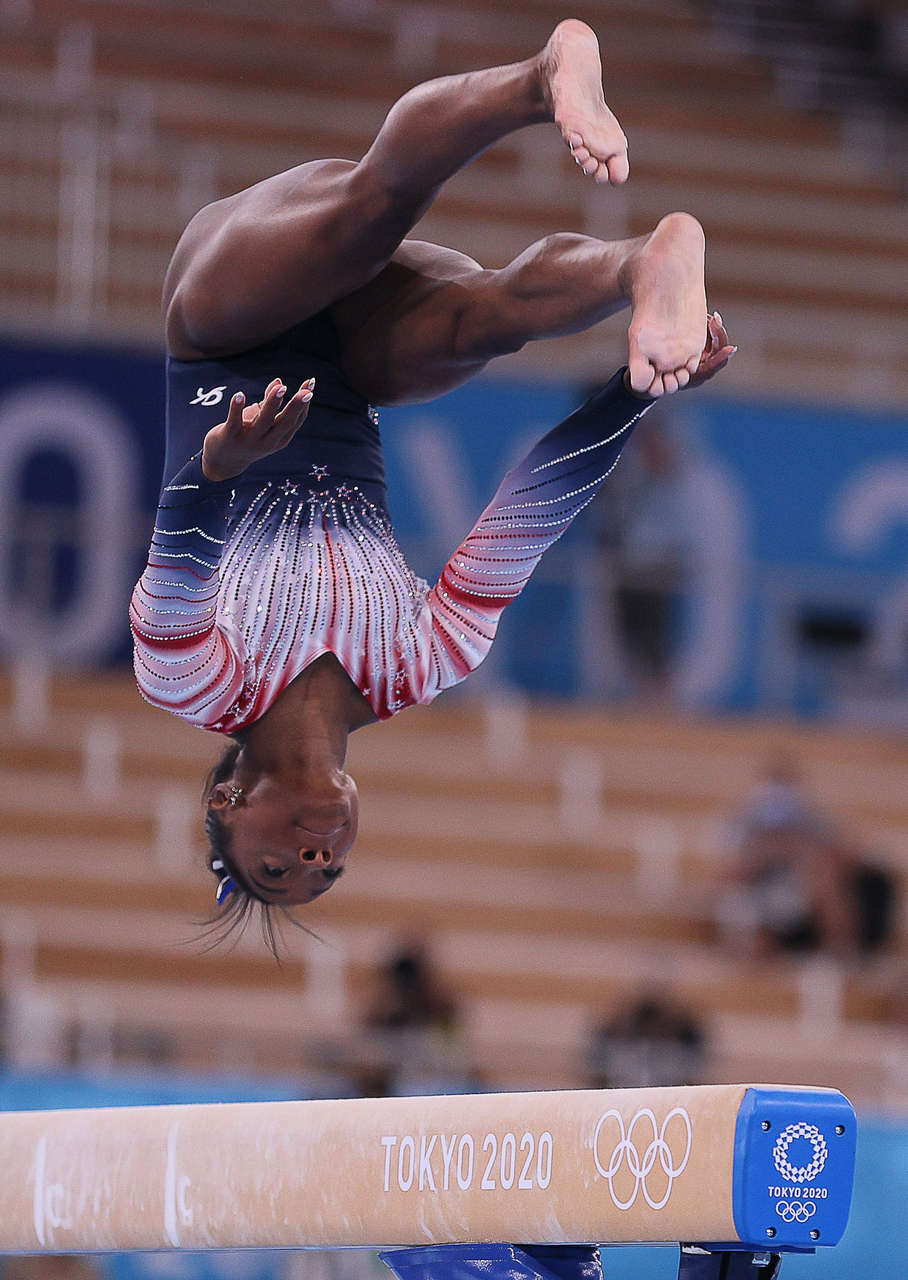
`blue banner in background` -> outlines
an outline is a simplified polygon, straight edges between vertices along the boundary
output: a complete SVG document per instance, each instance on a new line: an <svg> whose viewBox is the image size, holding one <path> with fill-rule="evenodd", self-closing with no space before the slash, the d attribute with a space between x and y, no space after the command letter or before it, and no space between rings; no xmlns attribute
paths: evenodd
<svg viewBox="0 0 908 1280"><path fill-rule="evenodd" d="M597 500L545 559L527 592L509 609L488 663L470 682L518 687L534 694L609 699L631 696L636 686L635 638L624 633L622 590L663 563L672 566L667 592L679 601L667 632L669 694L679 705L715 709L769 709L846 715L858 699L869 712L906 703L905 638L908 628L908 424L902 416L785 404L725 402L714 388L674 397L652 412ZM23 341L0 344L0 487L4 553L0 577L0 652L37 651L60 663L75 666L124 661L129 653L125 608L149 541L163 455L163 367L157 353ZM545 431L579 404L584 393L567 385L534 385L484 377L432 404L381 411L392 511L398 536L415 571L431 581L485 504L507 468ZM659 628L652 586L641 635L644 649Z"/></svg>
<svg viewBox="0 0 908 1280"><path fill-rule="evenodd" d="M508 611L494 655L498 677L538 693L617 697L628 687L627 660L609 615L608 528L624 520L626 541L673 542L684 605L674 646L672 684L677 702L695 707L833 712L862 689L871 716L877 693L889 702L893 684L904 691L908 604L908 417L782 404L725 402L711 389L671 398L652 411L595 503L547 558L525 595ZM502 473L536 437L581 402L576 390L493 381L486 377L432 404L382 412L394 515L405 547L412 542L424 576L441 564L497 485ZM640 478L640 460L655 432L664 441L663 457L646 463L658 472ZM655 505L676 528L655 532Z"/></svg>
<svg viewBox="0 0 908 1280"><path fill-rule="evenodd" d="M741 582L735 644L738 651L719 698L724 705L834 711L838 702L863 694L869 710L877 697L904 696L908 622L908 415L867 413L783 403L730 403L708 396L678 402L680 423L689 442L690 457L716 469L716 483L737 515L730 527L733 559L750 568Z"/></svg>
<svg viewBox="0 0 908 1280"><path fill-rule="evenodd" d="M160 355L112 347L6 341L0 347L0 651L5 656L42 653L53 662L79 667L128 660L130 648L125 611L133 583L143 567L159 487L163 453L164 388Z"/></svg>

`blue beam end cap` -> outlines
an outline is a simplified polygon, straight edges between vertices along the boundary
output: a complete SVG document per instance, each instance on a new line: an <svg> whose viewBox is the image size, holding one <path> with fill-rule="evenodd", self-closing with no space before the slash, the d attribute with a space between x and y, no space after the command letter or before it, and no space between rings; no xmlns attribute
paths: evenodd
<svg viewBox="0 0 908 1280"><path fill-rule="evenodd" d="M854 1109L846 1097L833 1089L754 1087L747 1089L736 1122L733 1176L733 1210L736 1229L742 1243L766 1249L811 1249L838 1244L847 1225L853 1187L857 1125Z"/></svg>

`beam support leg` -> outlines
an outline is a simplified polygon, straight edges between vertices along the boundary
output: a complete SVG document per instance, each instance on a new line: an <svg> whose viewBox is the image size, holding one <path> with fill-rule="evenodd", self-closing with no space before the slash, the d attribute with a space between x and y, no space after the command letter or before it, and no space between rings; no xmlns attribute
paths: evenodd
<svg viewBox="0 0 908 1280"><path fill-rule="evenodd" d="M780 1273L781 1254L753 1250L727 1251L708 1249L699 1246L681 1245L678 1280L776 1280Z"/></svg>

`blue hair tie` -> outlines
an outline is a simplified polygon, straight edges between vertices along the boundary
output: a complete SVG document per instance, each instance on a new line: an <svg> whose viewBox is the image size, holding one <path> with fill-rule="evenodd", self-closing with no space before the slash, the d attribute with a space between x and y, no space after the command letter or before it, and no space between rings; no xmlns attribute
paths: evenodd
<svg viewBox="0 0 908 1280"><path fill-rule="evenodd" d="M238 887L234 879L230 876L226 875L219 881L216 892L216 901L220 906L230 894L236 892Z"/></svg>

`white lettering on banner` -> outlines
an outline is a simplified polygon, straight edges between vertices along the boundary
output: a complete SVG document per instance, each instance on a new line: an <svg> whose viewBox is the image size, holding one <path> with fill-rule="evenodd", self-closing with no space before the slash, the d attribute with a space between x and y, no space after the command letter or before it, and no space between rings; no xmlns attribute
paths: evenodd
<svg viewBox="0 0 908 1280"><path fill-rule="evenodd" d="M54 1244L56 1228L71 1228L73 1224L70 1193L64 1184L58 1182L48 1183L46 1173L48 1142L43 1136L36 1145L33 1197L33 1222L38 1243L43 1247Z"/></svg>
<svg viewBox="0 0 908 1280"><path fill-rule="evenodd" d="M382 1145L385 1149L383 1189L386 1193L390 1188L390 1175L392 1151L398 1140L395 1136L386 1135L381 1138Z"/></svg>
<svg viewBox="0 0 908 1280"><path fill-rule="evenodd" d="M41 382L16 390L0 399L0 545L10 548L20 512L18 493L20 477L34 454L50 449L70 456L78 476L82 495L76 512L79 523L76 535L78 590L72 602L61 613L43 612L35 602L14 599L10 586L14 578L7 565L0 565L0 645L9 652L30 652L56 660L91 663L105 658L122 637L124 612L132 585L130 547L126 534L135 524L139 498L138 469L127 424L110 401L67 382Z"/></svg>
<svg viewBox="0 0 908 1280"><path fill-rule="evenodd" d="M806 1186L807 1187L794 1186L768 1185L767 1190L770 1198L792 1198L815 1199L827 1199L829 1193L828 1188L824 1187Z"/></svg>
<svg viewBox="0 0 908 1280"><path fill-rule="evenodd" d="M434 1192L436 1187L431 1166L431 1156L437 1140L437 1135L432 1135L431 1140L427 1146L426 1136L422 1135L420 1143L419 1174L418 1184L420 1191L425 1190L427 1186Z"/></svg>
<svg viewBox="0 0 908 1280"><path fill-rule="evenodd" d="M458 1185L463 1190L467 1190L472 1183L474 1168L474 1144L471 1135L464 1135L460 1140L458 1147L457 1176ZM465 1153L467 1157L466 1163L464 1159Z"/></svg>
<svg viewBox="0 0 908 1280"><path fill-rule="evenodd" d="M479 1190L513 1189L522 1190L546 1189L551 1182L553 1161L553 1138L549 1131L536 1135L526 1130L519 1139L515 1133L507 1132L499 1139L496 1134L486 1133L478 1143L484 1158L478 1166L475 1158L477 1143L471 1134L383 1135L380 1140L383 1149L383 1190L408 1192L415 1186L420 1191L435 1193L452 1190L452 1173L460 1190L467 1191L473 1187L477 1170L481 1168Z"/></svg>
<svg viewBox="0 0 908 1280"><path fill-rule="evenodd" d="M398 1185L402 1191L409 1191L413 1184L415 1159L415 1146L414 1139L408 1135L403 1138L400 1145L398 1160ZM409 1156L408 1172L404 1174L405 1160Z"/></svg>
<svg viewBox="0 0 908 1280"><path fill-rule="evenodd" d="M445 1135L441 1135L441 1144L443 1164L443 1190L449 1190L450 1184L450 1175L451 1163L455 1149L456 1135L451 1135L449 1143L446 1140Z"/></svg>
<svg viewBox="0 0 908 1280"><path fill-rule="evenodd" d="M513 1185L515 1173L516 1157L516 1139L513 1133L507 1133L502 1140L500 1169L501 1185L504 1189L510 1189Z"/></svg>
<svg viewBox="0 0 908 1280"><path fill-rule="evenodd" d="M175 1123L168 1132L164 1196L164 1219L165 1233L169 1243L174 1247L180 1247L180 1226L189 1226L193 1224L194 1215L189 1200L191 1181L187 1175L179 1175L177 1157L177 1140L179 1125Z"/></svg>

